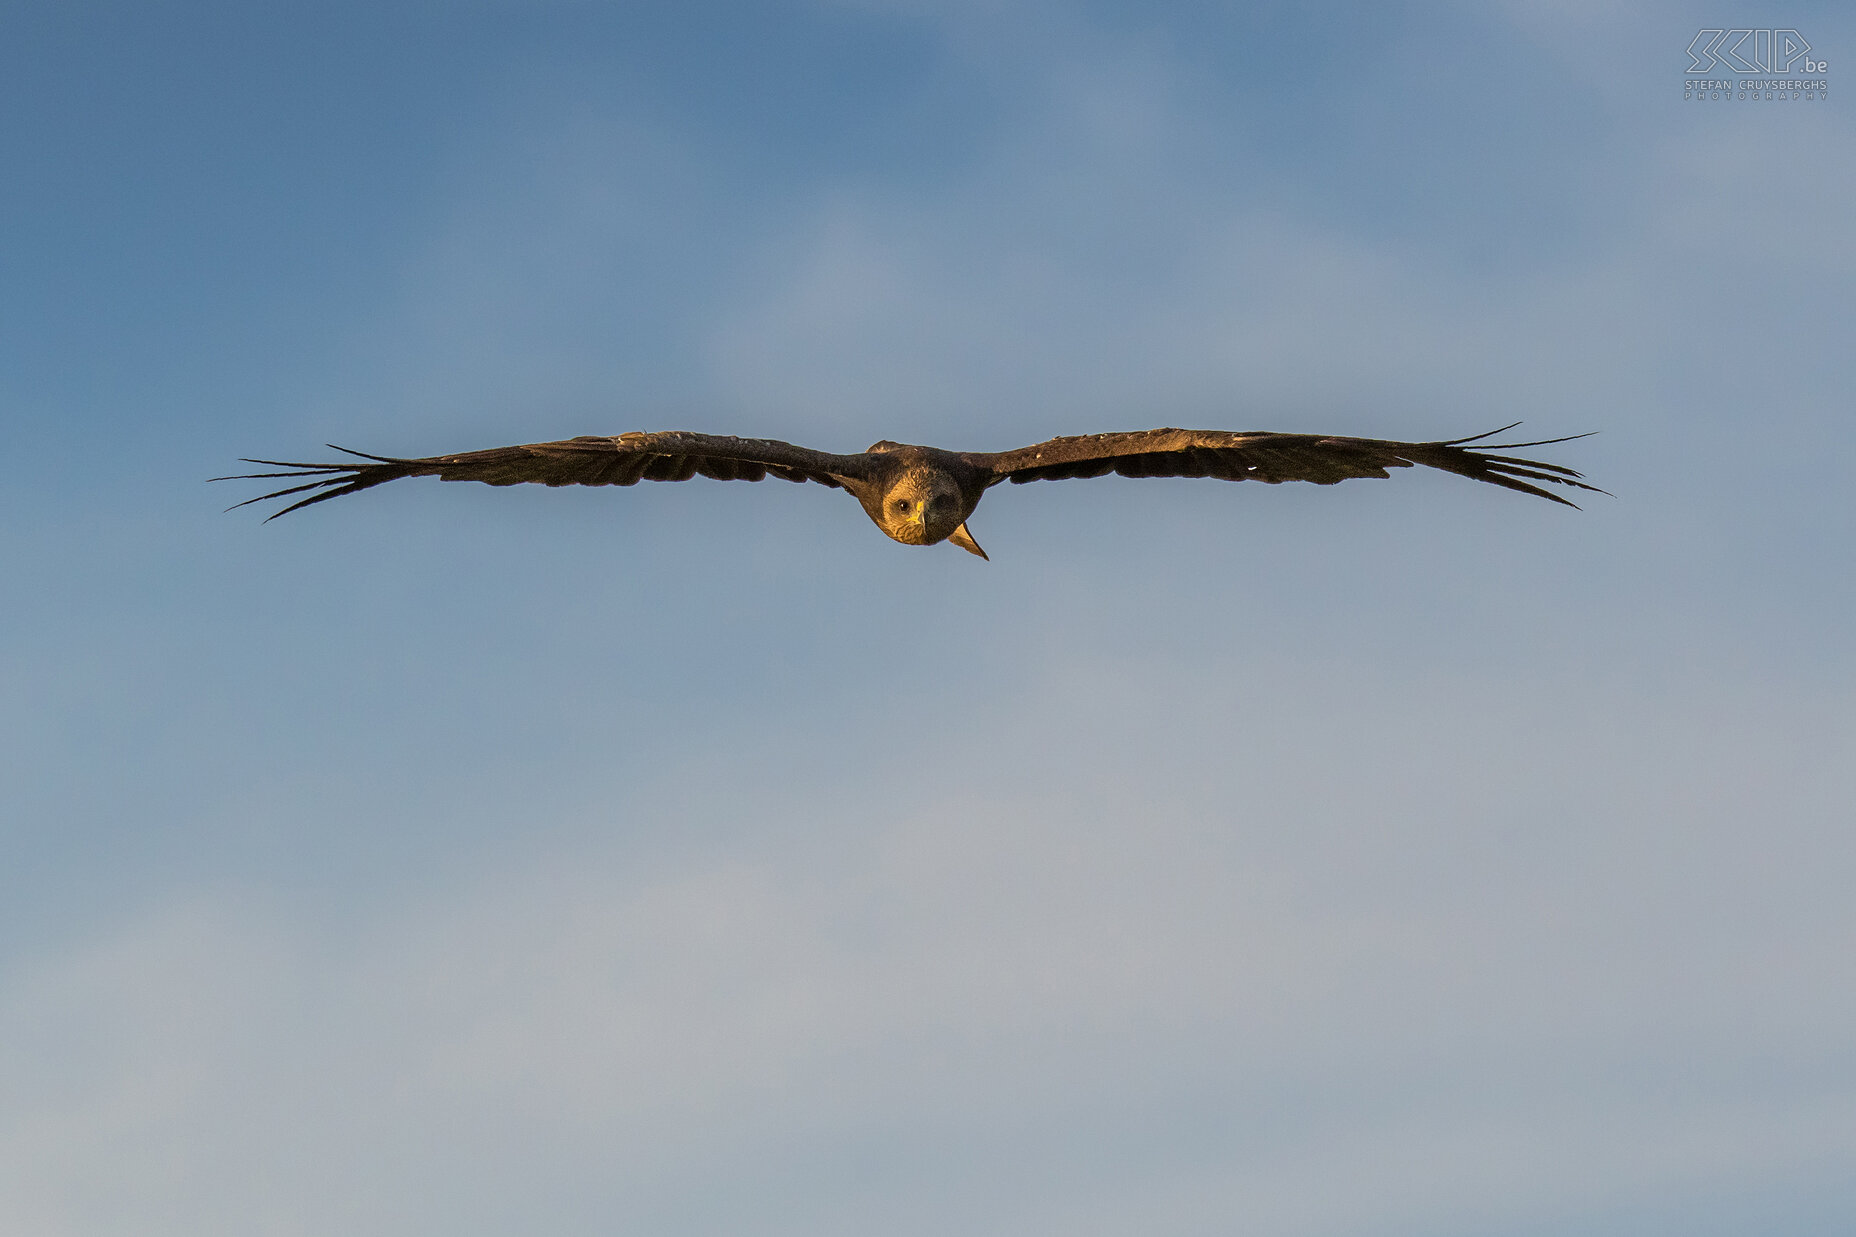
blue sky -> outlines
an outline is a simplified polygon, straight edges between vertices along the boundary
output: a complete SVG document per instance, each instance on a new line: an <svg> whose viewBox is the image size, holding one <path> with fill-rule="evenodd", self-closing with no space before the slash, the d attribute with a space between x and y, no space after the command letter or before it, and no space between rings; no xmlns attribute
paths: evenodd
<svg viewBox="0 0 1856 1237"><path fill-rule="evenodd" d="M60 1234L510 1233L1831 1234L1856 1226L1856 729L1848 488L1856 137L1844 101L1684 103L1685 48L1704 25L1797 28L1841 81L1853 24L1838 6L1342 5L890 4L12 5L0 19L0 398L12 467L1 497L0 1231ZM1601 433L1545 451L1614 493L1577 513L1438 474L1325 487L1107 480L995 490L972 523L993 561L889 543L841 493L771 483L535 492L410 481L264 525L216 476L242 456L319 457L324 442L410 455L649 427L748 433L850 451L881 438L996 450L1059 434L1168 425L1448 438L1521 419L1536 434Z"/></svg>

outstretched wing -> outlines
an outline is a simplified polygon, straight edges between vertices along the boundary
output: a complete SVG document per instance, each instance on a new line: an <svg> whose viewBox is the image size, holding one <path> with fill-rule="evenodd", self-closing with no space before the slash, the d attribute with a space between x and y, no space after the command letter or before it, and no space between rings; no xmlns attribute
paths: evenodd
<svg viewBox="0 0 1856 1237"><path fill-rule="evenodd" d="M862 476L866 466L864 455L832 455L777 441L673 431L584 437L425 458L384 457L333 447L366 462L347 464L319 464L253 459L243 461L282 470L218 478L213 480L317 478L258 496L236 506L300 494L308 494L269 516L273 519L296 509L404 477L437 476L446 481L478 481L493 485L536 483L548 485L632 485L642 480L681 481L700 475L717 479L758 481L769 475L795 482L814 482L835 488Z"/></svg>
<svg viewBox="0 0 1856 1237"><path fill-rule="evenodd" d="M1515 428L1511 425L1479 436L1440 442L1416 443L1288 433L1201 431L1166 428L1147 431L1062 437L1008 452L966 455L968 461L992 471L991 484L1104 476L1110 472L1129 477L1207 477L1233 481L1307 481L1326 485L1352 478L1389 476L1388 469L1424 465L1573 506L1577 505L1532 483L1537 481L1595 492L1602 491L1579 480L1581 474L1564 466L1490 453L1566 441L1587 435L1469 449L1466 445Z"/></svg>

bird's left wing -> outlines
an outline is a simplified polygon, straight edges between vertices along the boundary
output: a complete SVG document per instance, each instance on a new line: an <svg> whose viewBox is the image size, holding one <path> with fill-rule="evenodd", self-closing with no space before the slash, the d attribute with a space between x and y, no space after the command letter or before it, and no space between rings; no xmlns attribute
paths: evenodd
<svg viewBox="0 0 1856 1237"><path fill-rule="evenodd" d="M680 481L699 475L718 479L758 481L769 475L796 482L810 481L836 488L863 475L868 465L864 455L833 455L776 441L674 431L585 437L423 458L383 457L332 446L364 463L318 464L252 459L244 460L282 470L217 478L213 480L316 478L258 496L236 506L307 493L268 518L404 477L436 476L449 481L478 481L493 485L536 483L548 485L632 485L641 480Z"/></svg>
<svg viewBox="0 0 1856 1237"><path fill-rule="evenodd" d="M1420 443L1302 434L1164 429L1058 438L1008 452L964 455L968 462L991 471L989 484L1094 477L1115 473L1127 477L1207 477L1235 481L1336 483L1351 478L1388 478L1388 469L1423 465L1574 506L1566 499L1530 483L1535 481L1603 493L1578 479L1582 474L1560 465L1490 453L1572 440L1561 438L1470 449L1465 445L1514 428L1456 440Z"/></svg>

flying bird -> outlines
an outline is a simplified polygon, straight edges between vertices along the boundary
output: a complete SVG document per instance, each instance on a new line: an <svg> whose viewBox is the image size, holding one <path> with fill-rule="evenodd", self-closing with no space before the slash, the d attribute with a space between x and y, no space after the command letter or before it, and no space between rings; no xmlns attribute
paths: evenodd
<svg viewBox="0 0 1856 1237"><path fill-rule="evenodd" d="M1423 465L1576 507L1533 481L1601 493L1568 467L1492 453L1563 442L1586 435L1469 448L1513 426L1450 441L1416 443L1306 434L1161 429L1064 437L1005 452L957 452L881 440L862 454L831 454L778 441L684 432L631 432L420 458L379 456L332 446L362 462L325 464L245 459L280 470L214 480L315 478L235 505L305 494L268 518L404 477L426 476L499 485L632 485L642 480L679 482L700 475L716 479L758 481L769 476L847 490L884 534L906 545L931 545L946 541L986 558L966 523L988 488L998 484L1106 476L1113 473L1128 477L1206 477L1230 481L1334 483L1351 478L1387 478L1389 469Z"/></svg>

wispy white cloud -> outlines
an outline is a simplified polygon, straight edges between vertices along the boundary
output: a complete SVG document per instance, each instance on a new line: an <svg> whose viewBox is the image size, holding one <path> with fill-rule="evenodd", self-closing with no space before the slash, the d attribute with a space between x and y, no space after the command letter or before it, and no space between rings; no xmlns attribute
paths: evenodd
<svg viewBox="0 0 1856 1237"><path fill-rule="evenodd" d="M764 821L738 820L718 842L674 852L580 835L511 868L469 871L344 926L255 888L196 891L31 965L4 1002L8 1225L52 1231L243 1231L275 1209L297 1226L441 1232L482 1206L517 1206L559 1229L653 1218L671 1231L710 1231L785 1202L788 1227L848 1231L840 1160L861 1143L940 1147L919 1164L879 1169L931 1217L957 1215L963 1191L1000 1191L982 1160L1048 1142L1001 1231L1106 1230L1146 1212L1180 1231L1256 1215L1281 1232L1356 1231L1398 1223L1518 1223L1714 1188L1824 1187L1856 1153L1845 1045L1856 1021L1837 879L1853 857L1836 824L1845 788L1802 775L1856 751L1827 699L1808 709L1745 680L1675 700L1611 696L1596 726L1577 690L1491 703L1486 683L1360 682L1358 666L1256 667L1234 661L1198 678L1160 663L1098 681L1081 711L1075 682L1053 678L996 724L1046 726L1048 746L1001 751L981 733L921 753L929 772L839 779L822 807L770 782ZM728 796L678 778L626 791L666 834L725 811ZM698 1183L733 1176L743 1192L711 1220ZM1145 718L1104 731L1083 716Z"/></svg>

